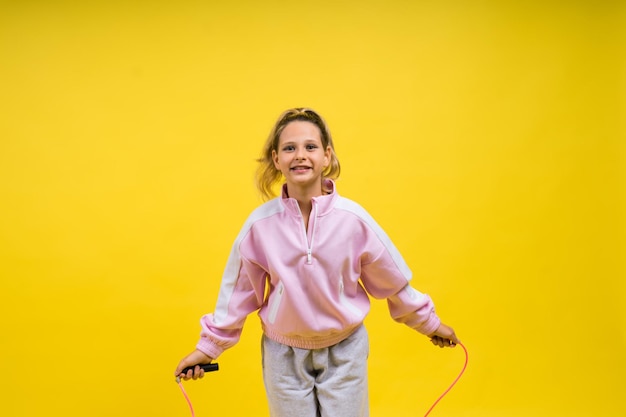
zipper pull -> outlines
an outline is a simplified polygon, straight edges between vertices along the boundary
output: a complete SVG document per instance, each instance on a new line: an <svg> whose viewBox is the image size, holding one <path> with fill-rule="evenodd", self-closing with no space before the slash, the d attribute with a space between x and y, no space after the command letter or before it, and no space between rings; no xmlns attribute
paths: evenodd
<svg viewBox="0 0 626 417"><path fill-rule="evenodd" d="M312 264L312 251L309 247L309 249L307 249L307 264Z"/></svg>

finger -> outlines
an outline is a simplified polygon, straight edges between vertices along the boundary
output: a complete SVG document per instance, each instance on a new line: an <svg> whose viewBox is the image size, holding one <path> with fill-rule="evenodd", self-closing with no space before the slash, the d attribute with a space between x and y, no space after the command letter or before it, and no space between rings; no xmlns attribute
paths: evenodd
<svg viewBox="0 0 626 417"><path fill-rule="evenodd" d="M454 333L448 339L450 347L454 347L459 344L460 344L460 340L458 339Z"/></svg>
<svg viewBox="0 0 626 417"><path fill-rule="evenodd" d="M181 376L182 372L182 371L185 367L185 364L183 359L178 365L174 373L176 377Z"/></svg>
<svg viewBox="0 0 626 417"><path fill-rule="evenodd" d="M205 373L205 371L199 366L201 365L196 365L193 369L193 379L196 380L203 377Z"/></svg>

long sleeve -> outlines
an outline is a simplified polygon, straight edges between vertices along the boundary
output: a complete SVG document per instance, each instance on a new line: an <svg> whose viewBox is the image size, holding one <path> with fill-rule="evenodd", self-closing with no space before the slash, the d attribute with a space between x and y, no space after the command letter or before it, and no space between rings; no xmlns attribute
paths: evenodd
<svg viewBox="0 0 626 417"><path fill-rule="evenodd" d="M402 290L387 299L389 311L393 319L399 323L403 323L423 334L429 335L436 331L440 324L440 320L435 311L434 305L431 299L428 295L421 293L407 284Z"/></svg>
<svg viewBox="0 0 626 417"><path fill-rule="evenodd" d="M222 285L214 313L205 315L200 319L201 329L201 337L196 348L215 359L226 349L231 347L239 341L243 326L248 315L261 307L264 300L266 272L255 264L241 259L238 254L232 253L226 268L222 281Z"/></svg>
<svg viewBox="0 0 626 417"><path fill-rule="evenodd" d="M410 270L396 248L383 231L378 233L380 252L372 259L365 259L361 272L361 279L367 291L374 297L380 299L387 299L390 315L397 322L402 323L423 334L430 335L439 328L440 320L435 312L434 305L430 297L417 291L409 285L412 275Z"/></svg>

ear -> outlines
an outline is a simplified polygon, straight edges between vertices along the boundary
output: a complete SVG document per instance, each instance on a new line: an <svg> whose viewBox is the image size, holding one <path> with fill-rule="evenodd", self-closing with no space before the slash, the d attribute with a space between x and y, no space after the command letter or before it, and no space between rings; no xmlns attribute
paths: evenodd
<svg viewBox="0 0 626 417"><path fill-rule="evenodd" d="M330 146L327 146L326 151L325 149L324 164L324 168L328 167L330 164L332 152L332 150Z"/></svg>
<svg viewBox="0 0 626 417"><path fill-rule="evenodd" d="M272 150L272 158L275 168L280 171L280 166L278 160L278 155L276 151L274 150Z"/></svg>

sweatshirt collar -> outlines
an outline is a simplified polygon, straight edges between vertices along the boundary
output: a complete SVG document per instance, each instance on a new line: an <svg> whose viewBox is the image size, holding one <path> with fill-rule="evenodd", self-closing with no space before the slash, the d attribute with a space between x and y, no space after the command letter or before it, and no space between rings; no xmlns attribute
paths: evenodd
<svg viewBox="0 0 626 417"><path fill-rule="evenodd" d="M332 209L334 202L338 196L336 189L335 182L330 179L323 179L323 189L329 191L329 193L316 197L312 197L313 204L317 206L317 215L320 216L327 214ZM281 201L289 213L295 215L300 215L300 212L297 200L288 196L287 185L285 182L282 187L282 196Z"/></svg>

